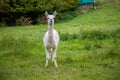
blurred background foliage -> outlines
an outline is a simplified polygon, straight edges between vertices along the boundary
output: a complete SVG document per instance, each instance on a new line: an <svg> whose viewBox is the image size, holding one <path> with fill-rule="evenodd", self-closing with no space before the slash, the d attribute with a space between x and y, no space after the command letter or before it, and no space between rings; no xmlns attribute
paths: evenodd
<svg viewBox="0 0 120 80"><path fill-rule="evenodd" d="M79 0L1 0L0 3L0 24L1 22L4 26L6 24L11 26L12 24L12 26L17 24L17 25L23 22L23 21L19 23L17 22L21 20L17 20L22 18L20 17L24 17L25 18L24 20L28 19L26 18L31 18L30 20L32 20L32 24L36 24L38 20L38 16L39 18L43 16L44 11L46 11L46 10L50 12L51 13L56 10L58 13L62 13L70 10L73 10L76 6ZM27 21L29 22L31 21Z"/></svg>

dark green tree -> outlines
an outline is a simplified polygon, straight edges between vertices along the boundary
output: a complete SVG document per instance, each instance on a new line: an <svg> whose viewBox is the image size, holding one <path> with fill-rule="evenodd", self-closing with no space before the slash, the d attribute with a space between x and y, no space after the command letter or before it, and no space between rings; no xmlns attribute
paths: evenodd
<svg viewBox="0 0 120 80"><path fill-rule="evenodd" d="M4 17L7 17L5 18L10 24L12 20L15 24L16 18L18 18L18 16L27 15L29 14L33 16L31 17L34 17L35 19L36 15L40 15L40 13L44 14L42 13L47 10L48 11L52 11L52 12L56 10L58 12L64 12L75 8L77 3L78 3L79 0L1 0L0 3L0 14L2 14L2 16L0 16L0 22L3 21ZM32 14L34 13L35 15ZM8 17L9 15L9 19ZM13 19L14 17L14 21Z"/></svg>

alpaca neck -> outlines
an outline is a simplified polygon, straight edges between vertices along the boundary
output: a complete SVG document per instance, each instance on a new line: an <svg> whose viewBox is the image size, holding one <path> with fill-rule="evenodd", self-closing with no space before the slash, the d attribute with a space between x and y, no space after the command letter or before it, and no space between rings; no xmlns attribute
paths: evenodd
<svg viewBox="0 0 120 80"><path fill-rule="evenodd" d="M53 23L52 25L48 25L48 32L49 40L52 41L53 41Z"/></svg>

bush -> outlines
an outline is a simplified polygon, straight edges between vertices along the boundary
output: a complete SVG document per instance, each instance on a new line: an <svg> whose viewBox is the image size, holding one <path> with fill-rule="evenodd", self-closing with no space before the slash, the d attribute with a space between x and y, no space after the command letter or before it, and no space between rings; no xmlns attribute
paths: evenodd
<svg viewBox="0 0 120 80"><path fill-rule="evenodd" d="M86 50L90 50L92 46L91 45L91 44L87 42L87 44L86 42L84 47Z"/></svg>
<svg viewBox="0 0 120 80"><path fill-rule="evenodd" d="M6 20L9 18L2 18L0 23L0 27L2 27L6 26ZM1 16L2 16L2 15L1 14Z"/></svg>
<svg viewBox="0 0 120 80"><path fill-rule="evenodd" d="M30 25L32 23L32 19L29 17L25 18L27 17L22 16L21 18L17 20L16 25L23 25L21 26Z"/></svg>
<svg viewBox="0 0 120 80"><path fill-rule="evenodd" d="M0 27L4 27L5 25L6 24L1 22L0 25Z"/></svg>
<svg viewBox="0 0 120 80"><path fill-rule="evenodd" d="M94 47L97 48L102 48L102 40L94 40L94 44L95 42Z"/></svg>
<svg viewBox="0 0 120 80"><path fill-rule="evenodd" d="M39 19L35 16L41 15L39 16L43 15L43 12L47 10L47 11L52 12L55 10L58 12L65 12L71 10L72 10L76 7L76 3L77 4L79 0L29 0L31 1L25 0L2 0L2 3L0 3L4 6L2 6L4 10L1 10L1 14L4 14L4 16L2 16L3 18L7 16L11 16L11 18L8 18L9 23L6 24L16 25L12 23L16 23L18 25L26 25L31 23L29 21L25 22L24 19L22 22L21 19L19 20L16 19L19 17L24 15L29 16L33 19L37 19L33 21L36 21L32 23L38 23L39 25ZM74 16L67 14L69 15L65 18L63 18L63 15L61 18L61 19L59 18L58 20L60 20L62 19L63 20L67 18L67 17L71 17L67 19L69 19ZM18 21L16 22L15 22L16 20ZM59 15L61 16L61 15L63 14ZM13 20L14 18L14 21Z"/></svg>
<svg viewBox="0 0 120 80"><path fill-rule="evenodd" d="M120 38L120 28L118 28L116 29L111 32L111 36L113 39L116 44L117 38Z"/></svg>
<svg viewBox="0 0 120 80"><path fill-rule="evenodd" d="M95 31L86 31L82 33L81 38L83 39L87 39L85 38L90 39L99 39L100 40L105 39L110 37L110 34L109 33L104 31L101 31L97 30L99 31L93 30Z"/></svg>
<svg viewBox="0 0 120 80"><path fill-rule="evenodd" d="M104 0L96 0L96 5L102 5L103 1Z"/></svg>
<svg viewBox="0 0 120 80"><path fill-rule="evenodd" d="M39 15L37 19L36 18L36 23L39 24L41 24L41 17Z"/></svg>
<svg viewBox="0 0 120 80"><path fill-rule="evenodd" d="M79 39L87 40L88 39L96 41L95 42L95 43L94 47L99 48L103 47L102 46L102 40L105 39L109 38L113 39L114 43L116 43L118 38L120 38L120 30L118 27L118 29L110 31L102 31L98 30L88 31L83 31L81 35L81 33L75 33L71 34L67 32L65 33L59 33L60 35L61 40L64 41L70 40Z"/></svg>
<svg viewBox="0 0 120 80"><path fill-rule="evenodd" d="M61 40L64 41L72 40L79 39L79 34L73 33L75 34L69 34L68 32L66 33L59 33L60 37Z"/></svg>
<svg viewBox="0 0 120 80"><path fill-rule="evenodd" d="M56 10L60 12L63 11L67 11L75 8L79 0L56 0L55 2L54 9L52 10Z"/></svg>
<svg viewBox="0 0 120 80"><path fill-rule="evenodd" d="M57 17L56 18L56 22L68 21L69 20L79 15L81 13L78 11L67 11L63 13L59 12L58 13ZM65 16L64 17L64 15L65 15Z"/></svg>
<svg viewBox="0 0 120 80"><path fill-rule="evenodd" d="M119 57L120 59L120 53L119 55L120 49L118 44L115 44L107 50L106 58L107 57Z"/></svg>

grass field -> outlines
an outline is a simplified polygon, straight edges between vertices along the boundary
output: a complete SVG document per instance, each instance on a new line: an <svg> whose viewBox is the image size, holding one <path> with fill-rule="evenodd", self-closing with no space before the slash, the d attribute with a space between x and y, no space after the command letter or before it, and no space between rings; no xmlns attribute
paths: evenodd
<svg viewBox="0 0 120 80"><path fill-rule="evenodd" d="M119 80L120 78L120 24L120 17L119 15L120 11L120 7L119 3L114 2L114 0L107 0L103 3L103 7L102 9L94 10L90 10L85 14L80 15L66 22L59 23L55 23L55 27L57 31L59 31L61 39L61 40L58 47L57 56L58 68L54 68L52 61L49 62L49 64L48 68L45 68L45 52L42 39L44 34L45 33L47 29L47 25L34 25L29 26L5 27L0 27L0 80Z"/></svg>

